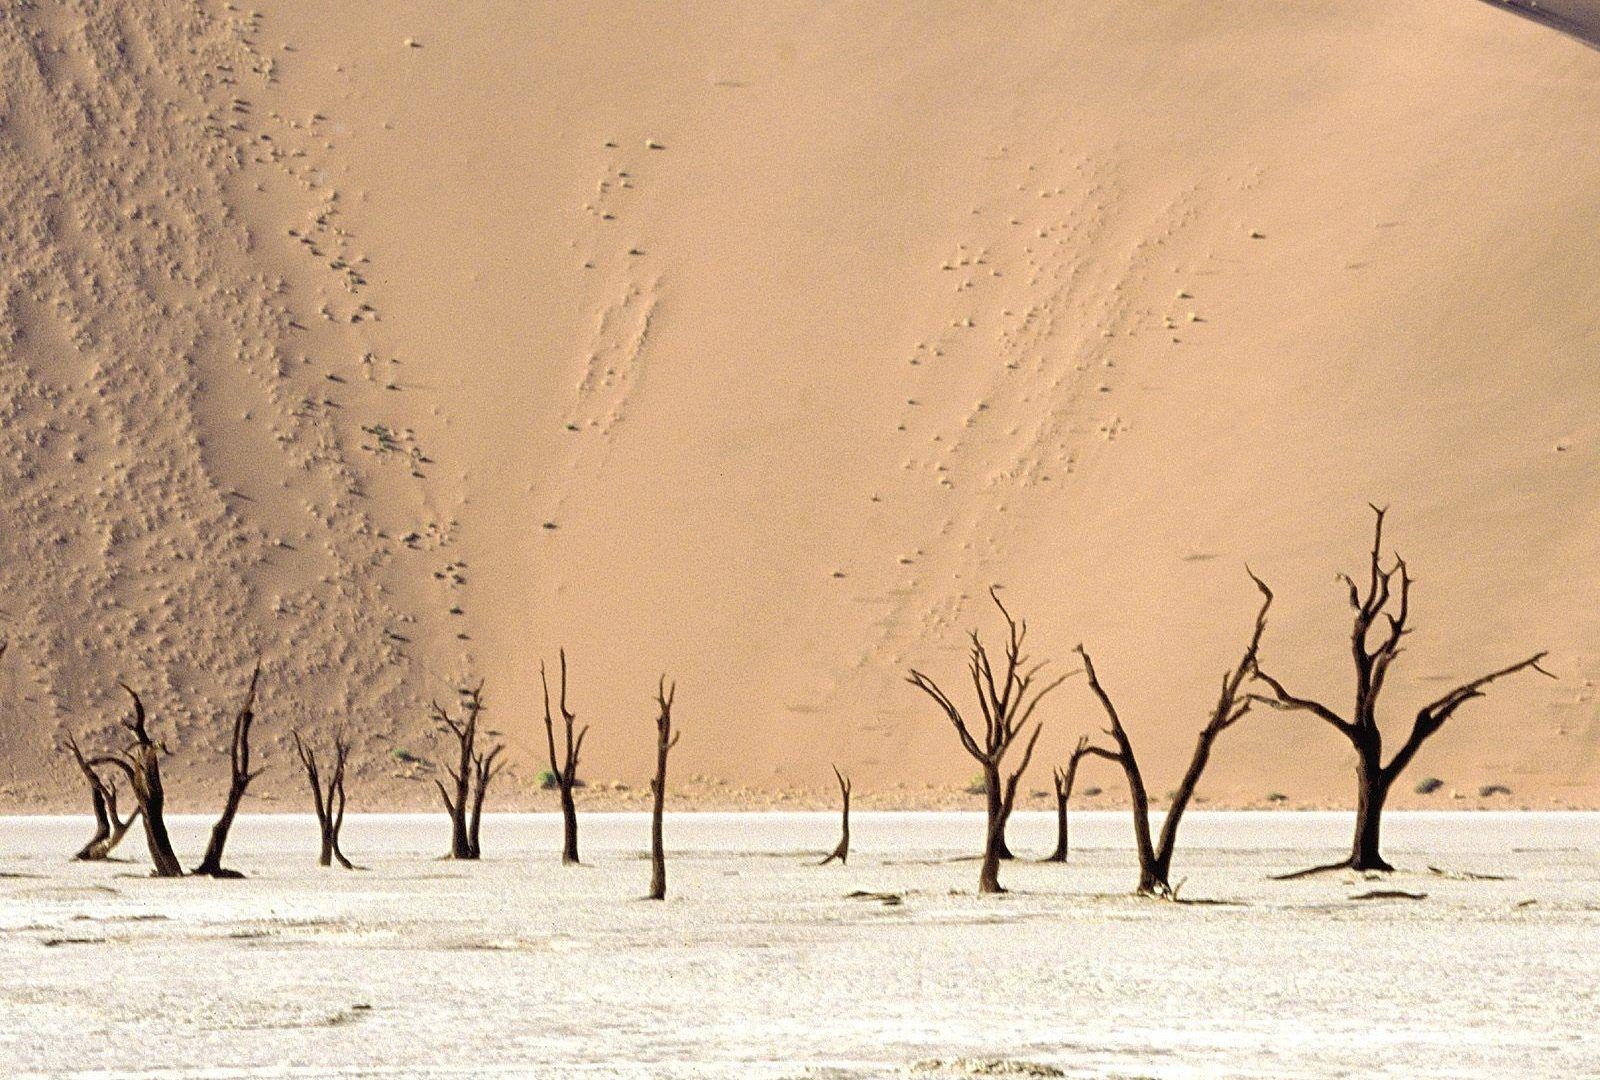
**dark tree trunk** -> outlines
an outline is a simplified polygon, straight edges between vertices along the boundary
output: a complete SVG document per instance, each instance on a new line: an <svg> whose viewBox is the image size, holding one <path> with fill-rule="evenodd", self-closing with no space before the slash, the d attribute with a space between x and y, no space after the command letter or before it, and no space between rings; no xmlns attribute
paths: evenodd
<svg viewBox="0 0 1600 1080"><path fill-rule="evenodd" d="M88 762L89 767L110 766L122 772L133 790L143 822L145 835L154 868L153 875L159 877L182 877L182 867L173 849L164 821L164 791L159 764L159 748L149 736L146 725L146 713L139 695L126 684L121 684L132 700L134 714L121 722L134 737L133 744L119 753L96 757Z"/></svg>
<svg viewBox="0 0 1600 1080"><path fill-rule="evenodd" d="M1001 781L998 768L986 765L984 772L986 789L995 793L996 798L990 802L986 823L985 844L980 872L979 893L999 893L1004 891L998 880L998 870L1000 861L1010 856L1004 851L1005 843L1004 836L1005 818L1001 801L999 797Z"/></svg>
<svg viewBox="0 0 1600 1080"><path fill-rule="evenodd" d="M575 714L568 708L567 691L567 663L564 648L559 651L560 667L559 710L562 718L565 738L565 754L558 760L556 735L546 668L541 660L540 671L550 768L558 789L563 820L562 865L576 865L580 863L574 790L577 784L577 773L582 747L589 727L575 730Z"/></svg>
<svg viewBox="0 0 1600 1080"><path fill-rule="evenodd" d="M486 754L475 755L473 766L474 788L471 814L468 832L468 841L472 859L479 859L481 855L480 832L483 810L488 786L501 770L501 765L496 762L505 747L497 745Z"/></svg>
<svg viewBox="0 0 1600 1080"><path fill-rule="evenodd" d="M449 857L458 860L472 860L478 857L474 852L472 847L467 823L464 812L451 812L452 820L451 843Z"/></svg>
<svg viewBox="0 0 1600 1080"><path fill-rule="evenodd" d="M664 804L667 765L669 752L677 743L680 734L672 731L671 709L675 694L675 685L668 687L663 676L658 695L659 714L657 719L658 735L656 771L650 785L653 797L651 836L651 857L652 871L648 900L664 900L666 895L666 879L663 830Z"/></svg>
<svg viewBox="0 0 1600 1080"><path fill-rule="evenodd" d="M452 821L450 857L459 860L475 860L479 856L473 849L468 822L468 802L470 795L470 781L476 722L475 717L467 722L465 736L459 736L459 757L458 770L454 778L455 790L454 803L447 797L446 802Z"/></svg>
<svg viewBox="0 0 1600 1080"><path fill-rule="evenodd" d="M477 860L481 858L481 843L480 839L481 829L482 810L486 793L485 788L480 786L474 792L467 834L467 841L468 859Z"/></svg>
<svg viewBox="0 0 1600 1080"><path fill-rule="evenodd" d="M1076 773L1082 758L1090 753L1088 737L1080 737L1065 769L1054 769L1053 776L1057 813L1058 838L1056 848L1045 861L1064 863L1068 861L1070 847L1069 840L1069 802L1074 787Z"/></svg>
<svg viewBox="0 0 1600 1080"><path fill-rule="evenodd" d="M841 791L842 803L841 837L835 848L819 865L827 865L836 859L842 865L847 865L850 843L850 803L852 788L851 781L834 766L833 770L836 776Z"/></svg>
<svg viewBox="0 0 1600 1080"><path fill-rule="evenodd" d="M563 865L575 865L580 863L578 843L578 824L574 797L570 786L562 786L560 790L560 800L563 819L563 844L562 861Z"/></svg>
<svg viewBox="0 0 1600 1080"><path fill-rule="evenodd" d="M139 814L137 809L125 820L119 816L115 783L109 783L88 763L75 739L69 738L66 745L90 786L92 806L96 822L95 832L90 839L73 857L78 861L104 861L122 840Z"/></svg>
<svg viewBox="0 0 1600 1080"><path fill-rule="evenodd" d="M1283 881L1334 869L1392 870L1380 850L1381 813L1390 789L1423 745L1466 702L1484 696L1484 687L1501 678L1528 668L1549 675L1540 665L1544 652L1462 684L1417 712L1409 735L1386 765L1383 761L1383 735L1377 720L1378 705L1390 666L1403 650L1402 641L1409 632L1409 593L1412 582L1406 562L1397 554L1386 568L1382 553L1385 508L1372 506L1376 518L1364 589L1349 575L1341 574L1353 615L1350 643L1355 675L1355 697L1349 719L1321 702L1293 694L1277 678L1257 668L1256 677L1274 696L1258 699L1279 709L1308 712L1337 729L1357 752L1357 809L1351 855L1346 860L1280 876Z"/></svg>
<svg viewBox="0 0 1600 1080"><path fill-rule="evenodd" d="M346 802L344 777L350 746L341 733L334 737L334 766L324 791L315 751L306 745L297 730L291 733L297 752L305 771L313 796L320 836L319 866L328 867L336 860L344 869L356 869L340 849L340 838Z"/></svg>
<svg viewBox="0 0 1600 1080"><path fill-rule="evenodd" d="M436 702L432 705L435 718L441 729L453 735L457 742L457 762L443 766L452 781L453 793L438 777L434 780L451 822L451 846L447 858L462 860L478 860L481 854L479 835L482 812L488 784L501 770L496 761L504 747L499 743L486 754L476 752L479 716L483 710L482 682L466 693L465 718L458 721Z"/></svg>
<svg viewBox="0 0 1600 1080"><path fill-rule="evenodd" d="M137 809L126 819L118 818L115 805L109 803L99 791L95 791L92 796L96 825L94 836L73 856L76 861L105 861L123 839L140 813Z"/></svg>
<svg viewBox="0 0 1600 1080"><path fill-rule="evenodd" d="M76 861L100 861L106 858L112 846L113 829L108 816L105 799L96 787L92 792L93 811L96 821L95 831L88 842L73 856Z"/></svg>
<svg viewBox="0 0 1600 1080"><path fill-rule="evenodd" d="M988 821L998 823L997 835L989 841L993 845L997 860L1012 860L1014 857L1007 844L1006 835L1007 816L1002 812L1002 796L998 786L998 771L992 779L986 771L985 780L986 812Z"/></svg>
<svg viewBox="0 0 1600 1080"><path fill-rule="evenodd" d="M1199 734L1191 760L1165 815L1158 843L1152 843L1148 795L1131 741L1109 696L1098 679L1092 659L1081 644L1077 647L1089 685L1110 721L1109 733L1117 745L1115 751L1091 746L1081 738L1072 763L1081 755L1092 754L1121 764L1128 784L1140 871L1136 894L1175 900L1177 894L1170 884L1170 871L1180 823L1208 763L1215 739L1249 712L1255 698L1244 691L1245 682L1256 673L1256 660L1273 597L1269 587L1251 575L1263 598L1256 620L1253 635L1238 664L1222 678L1220 694L1208 723Z"/></svg>
<svg viewBox="0 0 1600 1080"><path fill-rule="evenodd" d="M968 671L983 714L982 741L951 698L936 682L914 668L906 679L938 705L952 725L965 750L982 767L986 800L985 836L979 883L979 893L1003 893L998 880L998 862L1012 857L1006 843L1005 828L1014 804L1016 785L1027 768L1042 728L1042 722L1033 724L1020 765L1002 781L1002 763L1009 749L1027 728L1040 701L1066 679L1065 675L1035 690L1034 683L1045 663L1030 665L1022 652L1027 624L1014 619L998 596L998 587L990 587L990 596L1005 620L1008 630L1001 672L997 675L991 656L975 629L970 636Z"/></svg>
<svg viewBox="0 0 1600 1080"><path fill-rule="evenodd" d="M193 874L218 878L239 878L244 876L237 871L225 869L221 864L224 849L230 829L249 784L257 774L250 771L249 735L254 716L253 711L260 671L259 661L251 678L245 702L234 721L230 751L230 784L224 809L213 829L201 864L194 869Z"/></svg>
<svg viewBox="0 0 1600 1080"><path fill-rule="evenodd" d="M1351 869L1389 871L1394 869L1381 855L1380 844L1381 816L1392 782L1377 765L1377 757L1371 754L1358 755L1358 793L1354 841L1349 865Z"/></svg>
<svg viewBox="0 0 1600 1080"><path fill-rule="evenodd" d="M141 801L141 812L147 844L154 866L154 877L182 877L182 866L173 848L164 820L164 790L160 775L156 747L144 747L142 754L147 793Z"/></svg>
<svg viewBox="0 0 1600 1080"><path fill-rule="evenodd" d="M1056 794L1057 844L1052 853L1043 861L1064 863L1068 861L1069 851L1069 836L1068 795L1059 789Z"/></svg>

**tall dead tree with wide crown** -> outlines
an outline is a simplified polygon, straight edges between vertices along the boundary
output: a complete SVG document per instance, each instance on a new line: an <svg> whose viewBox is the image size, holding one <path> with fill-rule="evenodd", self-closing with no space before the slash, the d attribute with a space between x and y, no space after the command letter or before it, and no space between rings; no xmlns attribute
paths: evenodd
<svg viewBox="0 0 1600 1080"><path fill-rule="evenodd" d="M1215 740L1249 711L1256 698L1248 690L1273 597L1269 588L1252 573L1252 578L1263 597L1250 642L1236 665L1223 675L1220 694L1208 721L1199 734L1191 760L1166 812L1158 841L1152 841L1147 790L1132 745L1111 698L1098 679L1092 659L1081 644L1077 646L1089 686L1107 716L1110 725L1105 731L1115 742L1115 749L1079 744L1084 755L1097 756L1121 764L1128 783L1140 872L1136 894L1174 899L1176 894L1170 883L1170 872L1180 822L1208 763Z"/></svg>
<svg viewBox="0 0 1600 1080"><path fill-rule="evenodd" d="M1291 693L1280 680L1257 667L1256 676L1270 692L1259 699L1278 709L1307 712L1329 724L1350 742L1356 752L1357 802L1354 840L1349 858L1288 875L1292 877L1342 868L1386 871L1394 868L1382 857L1380 843L1381 815L1392 786L1423 745L1467 702L1484 696L1484 688L1494 681L1528 668L1550 676L1538 663L1548 654L1544 651L1461 684L1419 710L1403 743L1385 763L1383 735L1377 720L1378 703L1393 661L1403 652L1402 640L1409 632L1411 577L1407 563L1396 553L1386 567L1381 556L1386 509L1372 505L1375 521L1366 582L1363 588L1348 574L1339 574L1354 613L1350 644L1355 673L1355 689L1350 714L1342 714L1321 702Z"/></svg>
<svg viewBox="0 0 1600 1080"><path fill-rule="evenodd" d="M577 820L574 793L583 742L588 730L587 724L575 732L575 715L569 710L567 702L567 664L564 648L559 651L559 710L562 718L564 735L564 752L558 759L557 742L548 680L544 663L540 662L540 673L543 692L544 716L551 773L558 789L564 827L562 861L563 865L579 864Z"/></svg>
<svg viewBox="0 0 1600 1080"><path fill-rule="evenodd" d="M259 773L250 769L250 736L261 666L258 660L251 677L245 700L235 717L232 728L230 746L230 782L224 808L213 829L201 863L192 873L217 878L241 878L243 874L221 866L222 856L228 835L247 788Z"/></svg>
<svg viewBox="0 0 1600 1080"><path fill-rule="evenodd" d="M1007 753L1027 728L1040 701L1070 676L1064 675L1047 684L1035 687L1037 677L1049 661L1031 665L1023 652L1027 625L1014 619L1000 599L996 588L992 586L988 593L1008 625L1003 661L1003 674L997 677L988 651L976 629L971 631L968 670L984 720L981 744L954 701L931 678L913 668L906 680L933 699L954 727L964 749L980 764L985 784L987 820L979 887L981 893L1005 892L998 882L998 862L1009 854L1005 842L1005 827L1014 806L1017 784L1030 763L1043 723L1034 724L1025 742L1021 762L1015 770L1002 778L1002 766Z"/></svg>
<svg viewBox="0 0 1600 1080"><path fill-rule="evenodd" d="M66 747L89 785L96 826L94 834L73 857L79 861L99 861L107 859L112 851L118 846L140 814L137 808L125 819L120 817L115 781L106 779L88 762L75 738L69 737L66 741Z"/></svg>
<svg viewBox="0 0 1600 1080"><path fill-rule="evenodd" d="M345 775L351 745L342 732L336 733L332 744L333 754L332 767L325 781L322 776L315 749L304 741L299 731L294 729L291 734L296 751L305 772L312 792L320 836L319 866L328 867L335 861L346 870L355 868L341 850L340 839L346 804Z"/></svg>
<svg viewBox="0 0 1600 1080"><path fill-rule="evenodd" d="M435 782L452 824L451 848L447 858L476 861L480 856L479 829L488 785L501 769L499 758L504 749L503 744L496 744L486 753L478 752L479 718L484 708L481 683L463 693L463 717L458 719L436 701L431 708L441 731L447 731L456 739L458 752L455 764L445 763L444 767L452 782L453 791L436 777Z"/></svg>
<svg viewBox="0 0 1600 1080"><path fill-rule="evenodd" d="M137 802L156 877L179 877L183 875L182 867L173 849L164 819L165 794L160 769L160 754L164 751L148 734L146 711L139 694L124 682L121 686L132 698L133 714L121 721L133 738L132 743L120 751L91 758L88 763L92 768L109 767L121 771L129 783Z"/></svg>

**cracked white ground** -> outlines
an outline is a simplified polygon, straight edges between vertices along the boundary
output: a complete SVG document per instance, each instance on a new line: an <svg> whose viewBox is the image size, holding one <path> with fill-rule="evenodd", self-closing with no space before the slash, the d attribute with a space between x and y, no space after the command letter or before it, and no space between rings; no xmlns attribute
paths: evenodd
<svg viewBox="0 0 1600 1080"><path fill-rule="evenodd" d="M1282 883L1268 877L1337 855L1348 841L1348 813L1193 813L1185 822L1174 874L1189 905L1137 899L1127 815L1076 813L1071 865L1029 862L1053 847L1053 818L1019 812L1010 833L1021 858L1001 869L1008 896L975 896L976 863L981 821L974 814L856 814L849 867L812 865L837 839L832 814L686 814L668 818L669 900L645 903L647 818L593 813L580 820L586 867L559 866L559 817L499 814L485 820L483 863L437 861L446 839L443 816L352 816L344 848L366 871L318 870L314 821L298 816L244 816L236 826L227 861L250 875L246 881L149 880L137 829L118 852L129 863L73 864L66 858L88 834L88 818L0 818L0 1071L12 1076L309 1076L858 1077L1000 1073L1080 1077L1582 1076L1600 1062L1600 814L1517 813L1391 814L1385 852L1403 871L1376 883L1350 873ZM200 852L209 818L174 818L175 843L189 862ZM846 897L854 890L902 894L902 904ZM1354 899L1377 889L1427 894L1425 898Z"/></svg>

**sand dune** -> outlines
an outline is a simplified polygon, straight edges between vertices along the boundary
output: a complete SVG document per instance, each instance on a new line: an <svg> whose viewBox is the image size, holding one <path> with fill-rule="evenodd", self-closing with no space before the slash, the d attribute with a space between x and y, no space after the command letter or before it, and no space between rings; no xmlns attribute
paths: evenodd
<svg viewBox="0 0 1600 1080"><path fill-rule="evenodd" d="M1444 684L1547 647L1560 682L1506 683L1439 734L1414 767L1447 783L1425 806L1499 782L1519 805L1600 803L1600 558L1596 555L1600 312L1600 55L1572 36L1463 0L1041 4L704 5L363 3L113 4L77 0L0 13L0 195L8 209L0 277L0 630L13 644L0 669L0 804L26 807L79 796L53 747L68 730L111 739L122 677L146 689L172 746L175 798L194 805L220 789L224 718L257 650L264 656L262 793L297 800L288 729L346 723L363 738L351 795L367 805L422 805L432 785L394 753L431 754L426 701L479 677L515 755L509 790L527 791L540 765L536 663L567 646L595 780L642 781L650 754L650 696L663 669L680 681L681 775L709 798L753 801L831 787L830 759L854 769L862 796L936 803L975 770L902 676L912 663L956 680L965 631L993 624L984 589L1000 581L1045 658L1085 641L1142 748L1153 792L1167 788L1254 613L1246 561L1279 593L1265 651L1287 679L1326 695L1347 695L1347 617L1334 571L1361 568L1372 500L1392 506L1392 540L1417 571L1416 634L1392 691L1395 722ZM1349 800L1344 744L1307 718L1265 714L1228 734L1203 791L1215 803ZM1092 700L1070 681L1048 711L1042 761L1100 725ZM1582 35L1594 6L1570 0L1520 12Z"/></svg>

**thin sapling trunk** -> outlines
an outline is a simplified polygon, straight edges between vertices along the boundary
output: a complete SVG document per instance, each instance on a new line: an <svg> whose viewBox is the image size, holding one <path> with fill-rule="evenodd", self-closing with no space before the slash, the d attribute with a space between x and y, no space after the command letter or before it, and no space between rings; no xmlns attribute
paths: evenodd
<svg viewBox="0 0 1600 1080"><path fill-rule="evenodd" d="M834 765L833 770L840 788L842 802L841 837L835 848L819 865L827 865L836 859L842 866L847 864L850 842L850 802L852 789L851 781Z"/></svg>
<svg viewBox="0 0 1600 1080"><path fill-rule="evenodd" d="M224 808L213 829L201 864L194 869L193 874L217 878L241 878L243 874L220 865L230 829L249 784L260 772L251 772L249 739L261 665L258 661L251 677L245 701L234 719L230 747L230 783Z"/></svg>
<svg viewBox="0 0 1600 1080"><path fill-rule="evenodd" d="M305 743L299 731L295 730L292 735L297 754L305 771L312 794L320 835L319 866L328 867L336 862L345 869L356 869L341 850L340 839L346 804L345 775L350 745L342 733L335 735L333 742L333 766L325 782L321 776L315 749Z"/></svg>
<svg viewBox="0 0 1600 1080"><path fill-rule="evenodd" d="M1080 761L1088 753L1089 741L1087 737L1080 737L1065 769L1057 768L1053 770L1053 778L1056 802L1058 839L1056 849L1043 861L1066 863L1069 855L1069 829L1068 806L1075 782L1075 777Z"/></svg>
<svg viewBox="0 0 1600 1080"><path fill-rule="evenodd" d="M652 868L650 890L647 898L651 900L664 900L666 893L666 878L663 833L664 804L668 755L677 743L682 732L673 732L671 711L675 695L675 683L669 686L663 675L658 691L657 743L656 770L650 785L653 798L651 837L651 860Z"/></svg>
<svg viewBox="0 0 1600 1080"><path fill-rule="evenodd" d="M574 795L583 742L588 730L587 724L575 733L575 715L569 710L567 702L567 665L564 648L559 651L560 663L559 708L563 722L564 740L564 754L558 758L555 727L545 666L541 660L540 670L550 767L558 789L563 821L562 865L579 865L577 818Z"/></svg>

